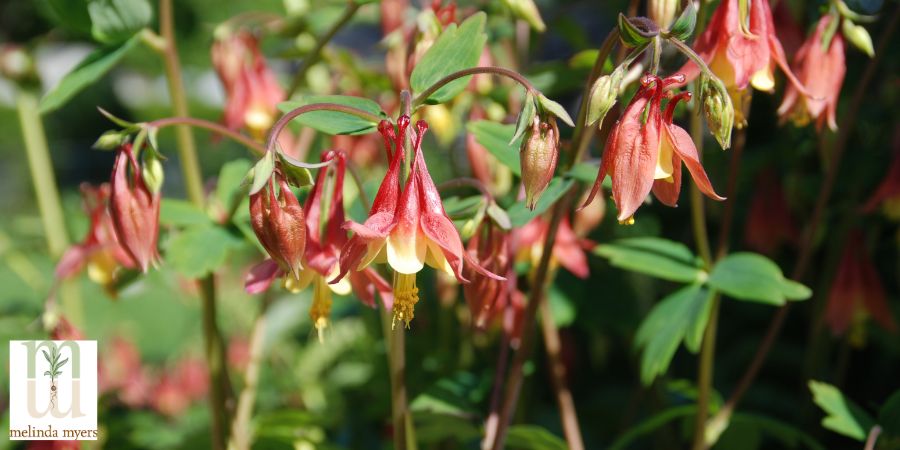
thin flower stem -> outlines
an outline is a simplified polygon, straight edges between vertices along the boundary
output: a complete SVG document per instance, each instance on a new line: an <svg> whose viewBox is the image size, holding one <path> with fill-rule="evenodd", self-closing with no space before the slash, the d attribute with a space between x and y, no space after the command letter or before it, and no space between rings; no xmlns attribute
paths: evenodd
<svg viewBox="0 0 900 450"><path fill-rule="evenodd" d="M334 25L322 36L317 40L316 45L305 59L294 75L291 83L287 91L286 97L290 98L299 88L303 84L304 78L309 69L319 60L325 47L337 33L341 29L350 21L361 6L361 4L353 0L350 0L342 15Z"/></svg>
<svg viewBox="0 0 900 450"><path fill-rule="evenodd" d="M504 68L491 66L489 67L475 67L455 72L439 80L420 94L412 101L411 108L414 110L426 102L428 98L444 86L455 80L468 76L479 74L489 74L507 77L517 82L525 88L527 92L537 92L537 90L527 78L517 72Z"/></svg>
<svg viewBox="0 0 900 450"><path fill-rule="evenodd" d="M549 303L545 301L540 303L541 325L546 354L549 361L549 369L556 396L559 409L564 412L561 415L564 434L569 450L584 450L584 445L572 395L566 380L566 367L562 359L562 345L558 330Z"/></svg>
<svg viewBox="0 0 900 450"><path fill-rule="evenodd" d="M238 143L243 145L257 154L262 155L265 153L265 149L262 145L251 138L245 135L227 128L217 123L201 119L189 117L171 117L147 122L145 126L156 128L163 128L176 125L186 125L198 128L202 128L229 138Z"/></svg>
<svg viewBox="0 0 900 450"><path fill-rule="evenodd" d="M266 152L273 150L281 131L295 118L303 114L315 111L331 111L340 112L358 117L365 120L375 123L381 122L382 118L373 114L357 108L349 106L332 103L315 103L313 104L305 105L290 111L281 116L277 122L272 127L267 138L265 148Z"/></svg>
<svg viewBox="0 0 900 450"><path fill-rule="evenodd" d="M259 380L259 375L267 325L266 314L271 301L271 291L267 291L262 295L259 313L252 328L249 346L249 359L245 371L244 386L239 396L230 440L228 446L228 450L249 450L252 443L252 433L250 426Z"/></svg>
<svg viewBox="0 0 900 450"><path fill-rule="evenodd" d="M363 181L358 168L352 161L348 160L346 166L359 192L359 198L365 210L368 212L372 204L365 190Z"/></svg>
<svg viewBox="0 0 900 450"><path fill-rule="evenodd" d="M501 335L500 349L495 368L492 392L488 417L485 422L485 434L481 448L484 450L490 450L490 444L495 441L496 436L491 433L496 433L498 427L502 395L502 388L509 359L508 357L510 345L510 334L504 331ZM507 304L505 314L509 313L511 306Z"/></svg>
<svg viewBox="0 0 900 450"><path fill-rule="evenodd" d="M406 418L407 412L407 394L405 380L405 330L401 328L395 330L392 326L391 312L385 308L381 308L382 314L382 326L383 334L388 350L388 364L391 388L392 417L394 450L409 450L407 443Z"/></svg>
<svg viewBox="0 0 900 450"><path fill-rule="evenodd" d="M225 362L224 344L217 324L215 279L212 273L198 281L202 305L203 330L206 361L209 370L210 386L210 413L212 425L212 447L217 450L225 449L225 439L229 436L230 414L229 410L231 387ZM160 28L160 37L166 42L162 56L171 99L175 116L190 117L182 75L174 31L173 0L160 0L159 12ZM195 205L202 208L204 204L203 182L194 139L190 129L186 124L177 128L176 139L188 197Z"/></svg>
<svg viewBox="0 0 900 450"><path fill-rule="evenodd" d="M875 425L870 431L867 438L865 445L864 450L874 450L877 442L878 438L883 431L881 425Z"/></svg>
<svg viewBox="0 0 900 450"><path fill-rule="evenodd" d="M61 257L69 244L69 237L65 226L66 222L62 208L42 119L39 110L39 103L36 94L23 87L17 92L16 101L21 130L30 172L49 252L54 259ZM76 283L63 283L60 295L68 320L77 327L84 327L83 307L80 292Z"/></svg>
<svg viewBox="0 0 900 450"><path fill-rule="evenodd" d="M746 127L736 131L733 143L729 172L728 183L724 205L724 210L721 223L716 255L716 260L723 258L728 253L730 235L733 224L734 214L734 208L736 200L737 190L737 182L739 177L741 160L746 141ZM746 103L749 106L750 99Z"/></svg>
<svg viewBox="0 0 900 450"><path fill-rule="evenodd" d="M505 448L506 434L513 414L516 408L524 377L524 366L531 356L534 338L533 328L539 306L544 296L549 274L551 256L560 222L575 200L575 189L571 188L554 207L551 214L547 233L529 295L529 301L523 316L521 342L513 357L506 384L506 389L496 431L490 429L486 434L496 437L490 448L497 450ZM585 124L590 90L593 83L602 73L604 63L613 50L618 39L617 29L609 33L601 47L594 66L585 86L570 149L573 153L565 164L564 172L582 158L587 149L591 133L587 133ZM573 409L560 411L564 421L571 420L564 416L577 417Z"/></svg>
<svg viewBox="0 0 900 450"><path fill-rule="evenodd" d="M844 152L857 122L858 115L871 83L900 20L900 5L894 11L880 36L875 55L867 66L857 86L849 107L840 124L838 136L831 152L831 163L828 167L807 229L802 242L800 253L791 276L795 281L804 277L815 246L815 236L824 216L824 210L830 198ZM790 303L783 306L776 312L752 361L726 403L710 421L712 426L721 428L725 426L745 393L753 383L780 331L786 318Z"/></svg>

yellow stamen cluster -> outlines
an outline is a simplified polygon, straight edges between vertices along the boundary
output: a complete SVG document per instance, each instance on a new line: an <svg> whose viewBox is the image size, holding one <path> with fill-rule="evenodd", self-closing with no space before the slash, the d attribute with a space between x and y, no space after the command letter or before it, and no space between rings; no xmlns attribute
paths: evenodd
<svg viewBox="0 0 900 450"><path fill-rule="evenodd" d="M418 289L416 285L416 274L405 274L395 273L393 292L394 297L393 310L392 329L395 328L397 320L404 321L407 328L409 328L410 321L414 318L414 306L419 300Z"/></svg>
<svg viewBox="0 0 900 450"><path fill-rule="evenodd" d="M332 303L331 292L323 277L316 277L318 278L314 284L313 298L309 313L312 322L317 331L318 337L320 343L324 342L324 329L328 326Z"/></svg>

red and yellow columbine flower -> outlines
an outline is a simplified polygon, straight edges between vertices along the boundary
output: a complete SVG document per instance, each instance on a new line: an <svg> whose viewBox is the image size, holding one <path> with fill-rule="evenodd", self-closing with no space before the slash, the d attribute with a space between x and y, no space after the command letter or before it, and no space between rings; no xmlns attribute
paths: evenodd
<svg viewBox="0 0 900 450"><path fill-rule="evenodd" d="M815 120L817 129L821 131L823 125L827 123L829 128L834 131L838 128L835 119L837 103L846 71L844 39L841 33L834 33L827 48L823 50L823 37L831 21L837 19L831 15L825 15L819 21L815 31L800 48L794 58L799 78L805 86L809 94L805 96L792 85L786 87L784 99L778 110L778 114L784 119L791 118L799 127L807 124L811 119Z"/></svg>
<svg viewBox="0 0 900 450"><path fill-rule="evenodd" d="M140 269L144 272L159 260L157 245L159 228L160 194L152 191L144 181L142 167L135 157L130 143L120 146L117 154L110 183L111 187L109 208L112 224L119 243Z"/></svg>
<svg viewBox="0 0 900 450"><path fill-rule="evenodd" d="M485 328L491 318L502 312L515 288L514 276L504 281L488 277L477 276L471 264L464 268L464 275L471 278L471 282L463 285L463 294L472 315L473 324L479 328ZM485 268L496 274L508 274L512 268L513 259L511 252L509 233L494 225L490 219L484 219L467 245L467 251Z"/></svg>
<svg viewBox="0 0 900 450"><path fill-rule="evenodd" d="M92 281L103 286L110 295L115 295L115 283L120 268L132 269L137 265L119 242L114 229L108 206L111 189L109 184L105 183L97 187L84 183L81 187L84 209L90 219L90 225L87 234L81 242L67 249L57 265L55 273L57 279L69 278L86 266L88 276Z"/></svg>
<svg viewBox="0 0 900 450"><path fill-rule="evenodd" d="M260 51L258 39L247 30L233 31L224 26L217 30L211 53L213 65L223 84L227 99L224 115L224 122L227 127L236 130L244 127L256 137L261 138L276 119L277 111L277 104L285 99L285 94Z"/></svg>
<svg viewBox="0 0 900 450"><path fill-rule="evenodd" d="M886 330L896 332L897 326L887 302L883 286L873 262L865 247L861 234L857 231L852 232L845 245L839 266L831 287L824 319L834 335L839 336L851 330L850 341L860 346L864 341L864 330L863 325L867 317L871 317Z"/></svg>
<svg viewBox="0 0 900 450"><path fill-rule="evenodd" d="M323 201L329 168L324 168L319 171L316 182L310 192L305 205L305 227L306 231L305 248L297 278L290 276L285 278L285 287L292 292L298 292L313 285L313 299L310 311L310 317L322 340L322 331L327 327L332 303L332 292L341 295L348 295L353 291L359 299L369 306L375 306L375 294L379 293L387 306L392 300L389 284L371 269L351 273L349 277L334 284L329 284L328 280L333 279L339 272L340 249L347 242L347 233L342 227L345 221L343 198L343 189L346 166L346 153L338 151L329 151L322 155L322 162L333 161L332 194L328 201L328 210L324 218L322 213ZM258 293L267 289L276 278L285 274L273 260L267 260L250 270L244 288L250 293Z"/></svg>
<svg viewBox="0 0 900 450"><path fill-rule="evenodd" d="M620 223L633 224L633 215L651 191L664 203L673 206L677 201L681 180L681 161L685 164L701 191L712 199L724 200L715 193L701 164L695 147L689 135L683 129L672 123L674 109L678 101L689 97L689 93L679 94L669 101L665 115L660 114L661 101L668 86L683 83L685 78L682 74L676 75L663 79L647 74L641 81L641 87L616 123L607 140L597 178L584 205L589 204L600 189L603 179L609 174L612 179L612 194L619 212L617 218Z"/></svg>
<svg viewBox="0 0 900 450"><path fill-rule="evenodd" d="M758 90L769 92L773 91L775 84L773 73L775 65L779 66L793 85L804 95L808 95L803 85L795 76L788 66L782 45L778 39L768 0L746 0L749 5L746 10L740 7L740 0L723 0L714 13L707 28L697 39L693 47L713 72L725 85L731 97L735 113L735 125L739 128L745 125L744 106L747 95L745 90L749 84ZM699 74L699 69L695 63L689 61L678 71L685 74L688 82Z"/></svg>
<svg viewBox="0 0 900 450"><path fill-rule="evenodd" d="M401 320L408 326L414 315L414 306L419 300L416 275L426 264L455 276L461 282L468 283L462 272L465 260L480 274L498 279L504 279L481 267L465 250L455 227L444 211L440 196L426 167L420 145L428 126L423 120L416 123L416 131L408 130L410 122L408 115L399 119L396 134L392 124L383 120L378 128L385 141L391 161L388 171L376 195L369 217L363 224L348 222L344 225L355 233L342 249L340 261L340 274L332 282L337 282L351 271L364 269L374 261L385 261L394 270L393 291L394 295L393 312L394 321ZM408 131L412 133L413 148L410 172L402 193L399 188L400 165L403 159L403 145Z"/></svg>

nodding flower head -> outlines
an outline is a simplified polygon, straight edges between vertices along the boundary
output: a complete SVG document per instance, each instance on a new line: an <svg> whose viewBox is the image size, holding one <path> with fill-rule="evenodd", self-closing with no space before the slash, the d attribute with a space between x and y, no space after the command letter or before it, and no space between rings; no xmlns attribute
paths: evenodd
<svg viewBox="0 0 900 450"><path fill-rule="evenodd" d="M465 252L459 233L445 213L440 196L427 168L421 146L428 125L419 120L411 131L409 117L404 115L398 121L397 128L387 121L382 121L378 128L383 137L391 163L376 196L368 219L361 224L349 220L344 226L355 233L342 249L340 261L340 272L333 284L352 271L363 270L374 261L384 261L394 270L393 295L394 321L400 320L408 326L414 315L414 306L419 300L416 275L426 264L453 275L461 282L469 282L462 274L464 261L472 266L478 273L499 279L504 279L484 269ZM404 159L404 144L408 134L412 142L410 173L401 192L400 187L400 166Z"/></svg>
<svg viewBox="0 0 900 450"><path fill-rule="evenodd" d="M777 36L772 13L767 1L759 1L723 0L714 13L708 26L695 42L694 49L726 87L734 106L735 116L735 125L739 128L747 124L744 115L748 94L745 89L750 85L757 90L772 92L775 86L773 72L776 65L783 71L793 86L804 95L810 95L788 66L782 44ZM699 75L699 67L689 60L679 71L687 76L687 82Z"/></svg>
<svg viewBox="0 0 900 450"><path fill-rule="evenodd" d="M585 204L591 203L606 175L611 175L613 198L619 211L617 218L620 223L632 224L634 214L651 191L664 203L671 206L676 204L680 190L681 180L681 163L684 162L701 191L712 199L723 200L714 191L702 166L692 140L686 131L672 122L675 107L680 100L690 98L690 93L676 94L668 103L665 114L661 112L661 99L672 96L666 89L673 85L683 83L685 79L684 75L678 74L663 79L647 74L641 79L641 86L608 137L597 178Z"/></svg>
<svg viewBox="0 0 900 450"><path fill-rule="evenodd" d="M115 233L121 246L142 271L146 271L150 265L155 264L159 258L157 247L160 205L160 194L150 190L144 180L142 166L137 160L129 143L119 147L114 165L110 185L109 211Z"/></svg>
<svg viewBox="0 0 900 450"><path fill-rule="evenodd" d="M525 191L527 207L533 210L538 200L549 184L552 178L556 168L559 150L559 132L554 115L542 119L537 116L533 119L532 126L525 132L520 151L522 181Z"/></svg>
<svg viewBox="0 0 900 450"><path fill-rule="evenodd" d="M234 31L222 26L216 33L216 39L212 47L212 63L223 84L227 99L224 116L224 122L227 127L233 129L245 128L257 138L262 138L277 116L277 104L285 99L285 94L267 63L259 48L259 42L256 36L246 30Z"/></svg>
<svg viewBox="0 0 900 450"><path fill-rule="evenodd" d="M258 239L267 252L283 271L299 280L306 243L306 236L307 230L304 212L286 180L280 171L276 170L264 188L250 196L249 206L251 218L251 224Z"/></svg>

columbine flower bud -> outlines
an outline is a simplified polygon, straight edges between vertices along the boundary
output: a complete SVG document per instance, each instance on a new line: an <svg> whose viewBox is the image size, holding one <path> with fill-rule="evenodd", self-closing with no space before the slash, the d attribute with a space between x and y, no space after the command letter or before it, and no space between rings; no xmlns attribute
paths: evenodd
<svg viewBox="0 0 900 450"><path fill-rule="evenodd" d="M257 237L270 256L286 273L290 273L296 279L300 279L301 262L304 254L306 243L306 228L304 212L285 179L280 172L276 172L263 189L251 195L249 204L252 226ZM275 186L276 181L280 190L277 194Z"/></svg>
<svg viewBox="0 0 900 450"><path fill-rule="evenodd" d="M144 272L159 259L157 249L160 196L158 192L152 192L144 181L141 168L134 155L130 143L120 147L115 161L110 184L111 190L109 207L113 226L120 244Z"/></svg>
<svg viewBox="0 0 900 450"><path fill-rule="evenodd" d="M595 82L591 91L587 122L589 126L597 122L600 127L606 115L613 107L618 97L620 86L625 74L624 67L620 66L612 73L598 78Z"/></svg>
<svg viewBox="0 0 900 450"><path fill-rule="evenodd" d="M504 0L504 2L516 17L525 21L537 32L543 32L546 30L546 26L542 19L539 11L533 0Z"/></svg>
<svg viewBox="0 0 900 450"><path fill-rule="evenodd" d="M554 116L542 120L538 117L533 118L532 127L526 131L520 151L521 173L526 196L526 206L533 210L538 200L548 185L554 173L558 159L559 133Z"/></svg>
<svg viewBox="0 0 900 450"><path fill-rule="evenodd" d="M662 29L668 29L674 20L680 1L676 0L650 0L647 5L648 7L648 17L652 20Z"/></svg>
<svg viewBox="0 0 900 450"><path fill-rule="evenodd" d="M703 83L702 92L701 91L703 107L708 126L711 132L723 149L729 149L731 141L731 136L735 113L730 97L722 84L716 80L710 80Z"/></svg>

